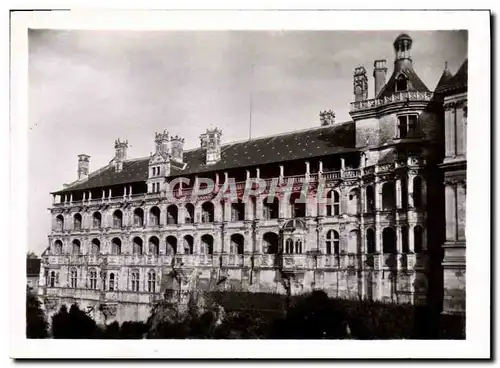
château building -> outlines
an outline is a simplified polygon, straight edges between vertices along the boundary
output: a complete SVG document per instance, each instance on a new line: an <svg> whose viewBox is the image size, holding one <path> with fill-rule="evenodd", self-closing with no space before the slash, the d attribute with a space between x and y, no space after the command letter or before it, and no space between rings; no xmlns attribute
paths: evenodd
<svg viewBox="0 0 500 368"><path fill-rule="evenodd" d="M465 177L465 119L456 125L450 109L465 98L462 89L454 90L456 77L445 71L434 92L428 89L414 70L410 53L413 39L403 33L394 40L395 59L392 74L387 78L386 60L374 62L374 99L368 99L368 77L365 67L355 67L353 79L354 101L349 109L352 121L336 122L333 111L320 112L320 123L308 129L225 144L221 130L211 129L201 134L199 148L185 150L183 139L165 132L157 133L154 138L155 152L149 157L134 159L127 156L128 141L115 140L115 156L107 166L90 173L90 155L78 155L78 180L53 193L52 226L48 249L43 253L40 294L50 314L63 303L79 302L98 321L146 320L152 303L167 296L182 299L191 288L298 294L320 289L338 298L363 298L401 303L431 304L441 308L444 288L461 291L463 276L455 276L457 271L464 273L465 263L462 206L458 211L454 206L462 201L465 188L451 179ZM264 183L264 190L257 194L244 195L257 182ZM230 199L223 196L231 186L237 194ZM466 63L456 75L466 76ZM214 183L213 189L205 182L208 178Z"/></svg>

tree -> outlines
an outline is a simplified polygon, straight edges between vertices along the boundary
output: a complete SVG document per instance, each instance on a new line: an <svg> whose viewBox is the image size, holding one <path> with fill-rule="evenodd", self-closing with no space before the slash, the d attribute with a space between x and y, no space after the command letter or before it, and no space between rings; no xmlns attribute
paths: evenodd
<svg viewBox="0 0 500 368"><path fill-rule="evenodd" d="M41 307L41 303L27 286L26 303L26 334L27 338L47 338L48 332L47 334L48 327L45 315Z"/></svg>
<svg viewBox="0 0 500 368"><path fill-rule="evenodd" d="M27 255L27 259L37 259L39 258L34 252L30 251L28 251Z"/></svg>
<svg viewBox="0 0 500 368"><path fill-rule="evenodd" d="M52 317L52 333L54 338L71 339L80 339L82 338L87 339L97 337L99 331L94 320L83 311L79 309L78 305L75 303L70 308L69 313L65 305L62 306L57 314Z"/></svg>

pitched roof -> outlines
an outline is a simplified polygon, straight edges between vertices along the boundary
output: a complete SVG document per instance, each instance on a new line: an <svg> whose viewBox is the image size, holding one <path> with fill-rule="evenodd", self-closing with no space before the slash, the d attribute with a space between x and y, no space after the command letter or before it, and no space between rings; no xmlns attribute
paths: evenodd
<svg viewBox="0 0 500 368"><path fill-rule="evenodd" d="M246 167L316 157L344 152L351 152L356 151L355 144L355 124L351 121L330 126L315 127L309 129L225 144L221 148L221 158L216 164L206 165L204 150L200 148L184 151L184 162L186 166L182 169L174 165L171 166L171 177L207 172L218 171L241 167ZM90 174L88 179L70 186L53 194L89 189L136 182L145 182L148 177L148 171L149 157L124 161L121 172L116 172L112 165L108 166Z"/></svg>
<svg viewBox="0 0 500 368"><path fill-rule="evenodd" d="M429 90L424 83L418 76L415 71L411 68L405 68L400 70L394 71L389 80L381 90L376 98L378 99L386 97L390 97L396 90L396 79L402 72L407 76L408 80L407 90L410 91L429 92Z"/></svg>
<svg viewBox="0 0 500 368"><path fill-rule="evenodd" d="M27 276L38 276L40 272L40 264L41 260L37 258L28 258L27 261Z"/></svg>
<svg viewBox="0 0 500 368"><path fill-rule="evenodd" d="M436 88L436 92L441 93L445 93L462 89L467 89L468 83L468 59L466 59L461 66L455 75L450 78L447 82L437 86Z"/></svg>

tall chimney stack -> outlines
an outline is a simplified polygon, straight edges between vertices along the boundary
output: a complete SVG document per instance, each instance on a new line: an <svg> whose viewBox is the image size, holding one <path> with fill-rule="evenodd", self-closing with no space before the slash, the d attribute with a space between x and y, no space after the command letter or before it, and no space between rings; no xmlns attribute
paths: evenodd
<svg viewBox="0 0 500 368"><path fill-rule="evenodd" d="M374 78L375 96L373 97L377 98L378 95L382 88L385 86L386 82L387 69L386 66L386 60L376 60L374 63L374 70L373 74Z"/></svg>
<svg viewBox="0 0 500 368"><path fill-rule="evenodd" d="M353 83L355 100L356 102L361 101L367 100L368 96L368 82L366 74L366 70L363 66L355 68L353 78Z"/></svg>
<svg viewBox="0 0 500 368"><path fill-rule="evenodd" d="M78 155L78 181L83 180L88 178L89 170L90 156L85 154L82 154Z"/></svg>
<svg viewBox="0 0 500 368"><path fill-rule="evenodd" d="M119 138L115 141L115 156L113 160L115 167L116 171L119 172L122 170L123 166L123 162L126 160L127 156L128 140L122 142Z"/></svg>

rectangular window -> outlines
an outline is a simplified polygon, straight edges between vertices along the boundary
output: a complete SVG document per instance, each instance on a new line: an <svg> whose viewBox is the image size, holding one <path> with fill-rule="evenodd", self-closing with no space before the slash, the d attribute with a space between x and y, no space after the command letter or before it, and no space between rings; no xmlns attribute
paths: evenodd
<svg viewBox="0 0 500 368"><path fill-rule="evenodd" d="M398 116L398 123L397 138L402 139L407 138L418 137L419 133L418 132L418 115L405 115L401 116Z"/></svg>

